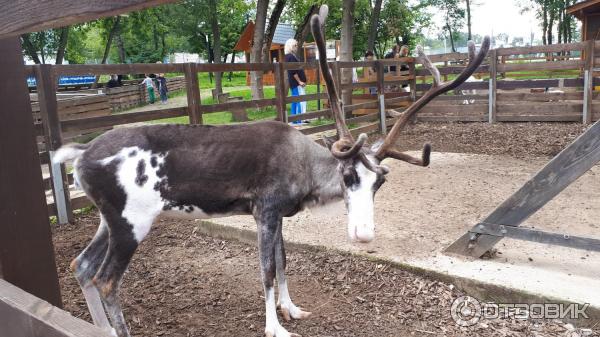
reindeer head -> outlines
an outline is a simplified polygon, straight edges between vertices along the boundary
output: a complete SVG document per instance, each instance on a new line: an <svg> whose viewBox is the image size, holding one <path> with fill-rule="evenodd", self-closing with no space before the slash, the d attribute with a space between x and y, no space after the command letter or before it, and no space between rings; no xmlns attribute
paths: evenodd
<svg viewBox="0 0 600 337"><path fill-rule="evenodd" d="M486 37L477 56L470 59L470 63L454 81L446 83L441 83L439 72L423 52L422 48L418 47L419 56L423 64L432 74L434 78L433 88L429 91L402 113L386 138L382 139L370 146L366 144L367 135L363 133L355 140L349 130L345 122L343 108L325 57L326 53L324 33L324 25L328 12L327 5L322 5L318 14L313 15L311 19L311 27L320 57L319 62L329 97L329 104L336 122L337 138L336 142L326 142L333 155L339 162L338 168L343 178L344 197L348 211L348 234L353 241L368 242L372 241L374 237L374 195L385 181L385 175L389 172L388 168L379 164L386 158L393 158L421 166L428 166L431 149L429 144L425 145L420 159L401 152L394 148L400 132L412 116L435 97L443 93L456 88L468 78L478 67L485 57L489 48L489 38ZM470 55L475 53L474 44L469 44Z"/></svg>

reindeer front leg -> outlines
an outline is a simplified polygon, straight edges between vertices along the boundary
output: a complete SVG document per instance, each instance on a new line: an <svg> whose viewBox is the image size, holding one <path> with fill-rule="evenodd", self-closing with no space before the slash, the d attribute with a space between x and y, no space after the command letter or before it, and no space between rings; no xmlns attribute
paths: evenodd
<svg viewBox="0 0 600 337"><path fill-rule="evenodd" d="M261 276L263 284L265 297L266 317L265 333L266 337L285 337L300 336L296 334L291 334L284 328L280 324L277 317L274 287L274 282L276 273L275 249L278 231L282 223L282 218L279 212L270 210L261 210L255 212L255 218L258 228L259 255L261 272Z"/></svg>
<svg viewBox="0 0 600 337"><path fill-rule="evenodd" d="M302 310L293 303L289 295L285 273L286 263L286 257L282 233L282 227L281 220L280 218L275 246L276 273L277 275L279 295L278 302L283 318L287 321L294 319L301 319L308 318L311 314L311 312L307 312Z"/></svg>

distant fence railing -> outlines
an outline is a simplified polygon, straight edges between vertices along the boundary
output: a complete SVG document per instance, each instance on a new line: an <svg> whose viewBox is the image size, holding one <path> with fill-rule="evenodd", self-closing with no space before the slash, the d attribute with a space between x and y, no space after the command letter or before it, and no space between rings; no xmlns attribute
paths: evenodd
<svg viewBox="0 0 600 337"><path fill-rule="evenodd" d="M155 64L26 66L28 75L35 75L38 84L39 114L42 123L37 126L37 134L44 139L45 149L39 154L43 165L50 164L50 158L66 137L110 128L121 125L174 117L188 116L190 124L202 124L204 115L218 112L271 107L276 111L275 119L287 123L301 120L325 117L323 124L300 129L302 133L309 135L336 130L327 101L327 94L320 90L320 79L315 79L318 92L300 96L288 96L286 71L294 69L317 69L317 63L231 64ZM487 60L475 73L484 80L463 83L456 91L436 98L416 116L416 120L425 121L493 122L516 121L578 121L589 123L600 118L600 102L598 93L593 92L595 53L600 46L592 41L572 44L490 50ZM386 116L389 108L400 111L430 88L431 77L427 70L419 66L419 59L410 58L354 62L329 62L336 86L343 91L352 91L351 102L344 106L347 122L355 134L362 132L385 132L395 120ZM77 74L100 75L101 74L174 73L184 74L169 84L186 90L187 105L173 108L160 108L138 112L127 112L67 119L61 114L54 83L58 76ZM273 72L275 96L261 99L239 100L210 104L202 104L198 80L199 72L253 71ZM70 196L68 186L72 179L63 166L49 165L50 177L45 180L48 188L52 187L53 202L48 203L50 214L58 215L61 222L70 217L73 209L88 205L89 201L83 196ZM449 78L461 72L466 63L467 54L430 55L431 60L438 64L441 75ZM319 101L325 103L316 110L300 115L288 116L287 107L291 102ZM374 78L361 77L354 83L341 74L351 68L376 69ZM115 98L120 90L140 91L137 84L107 92ZM511 75L527 72L530 77L515 79ZM548 78L556 71L561 71L561 78ZM390 71L391 66L397 66L398 71ZM109 104L114 109L114 101Z"/></svg>

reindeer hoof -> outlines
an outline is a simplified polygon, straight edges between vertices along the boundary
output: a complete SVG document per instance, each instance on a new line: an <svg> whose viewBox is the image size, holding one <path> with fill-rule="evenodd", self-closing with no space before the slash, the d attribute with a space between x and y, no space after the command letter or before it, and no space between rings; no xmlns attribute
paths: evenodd
<svg viewBox="0 0 600 337"><path fill-rule="evenodd" d="M284 308L281 308L281 312L283 317L285 321L290 321L291 319L291 317L288 309Z"/></svg>

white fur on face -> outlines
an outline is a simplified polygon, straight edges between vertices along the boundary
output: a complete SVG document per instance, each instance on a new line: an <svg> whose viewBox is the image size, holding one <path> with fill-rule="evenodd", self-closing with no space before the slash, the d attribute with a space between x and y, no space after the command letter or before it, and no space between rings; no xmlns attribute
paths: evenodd
<svg viewBox="0 0 600 337"><path fill-rule="evenodd" d="M348 218L348 233L349 237L352 241L369 242L373 240L375 235L374 214L374 198L373 187L378 176L373 172L367 169L362 163L357 163L356 170L360 180L358 188L349 189L346 190L347 196Z"/></svg>

